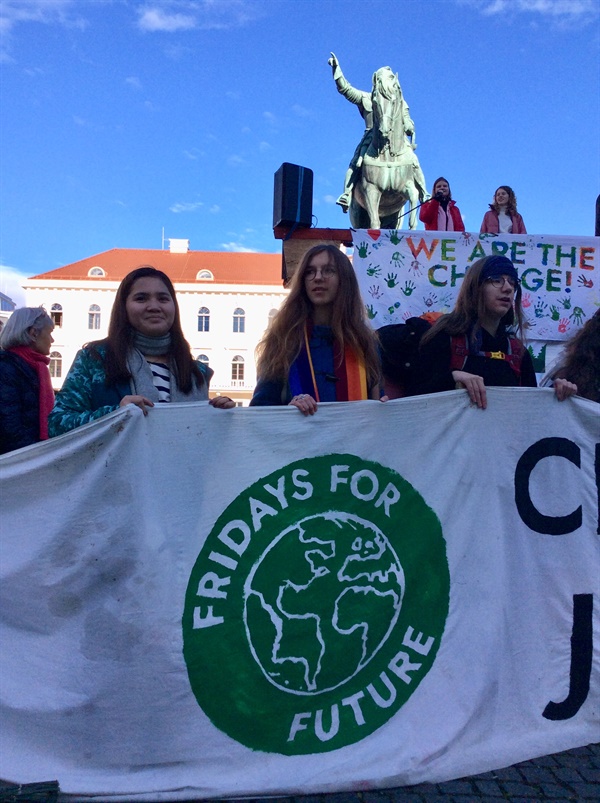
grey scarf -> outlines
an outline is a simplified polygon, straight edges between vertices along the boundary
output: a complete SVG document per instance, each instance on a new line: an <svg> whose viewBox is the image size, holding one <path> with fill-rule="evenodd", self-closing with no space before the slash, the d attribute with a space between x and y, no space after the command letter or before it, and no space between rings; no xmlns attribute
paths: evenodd
<svg viewBox="0 0 600 803"><path fill-rule="evenodd" d="M156 403L160 400L153 380L151 368L141 352L137 349L133 349L128 356L127 365L131 374L130 385L131 393L135 395L142 395ZM200 388L193 378L193 388L189 394L185 394L178 388L175 378L172 374L172 378L170 392L171 402L176 403L208 400L208 387L206 381Z"/></svg>

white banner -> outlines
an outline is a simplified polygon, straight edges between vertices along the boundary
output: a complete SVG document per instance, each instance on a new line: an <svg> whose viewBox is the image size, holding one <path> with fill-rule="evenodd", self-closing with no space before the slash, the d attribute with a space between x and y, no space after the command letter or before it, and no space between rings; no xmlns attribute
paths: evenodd
<svg viewBox="0 0 600 803"><path fill-rule="evenodd" d="M490 388L486 412L470 407L465 391L395 401L324 404L308 419L289 407L216 410L204 404L158 406L145 417L131 406L65 436L1 457L0 652L0 778L17 784L57 779L70 800L164 800L295 795L435 782L477 773L598 740L600 692L598 637L600 430L597 404L577 398L558 404L551 390Z"/></svg>
<svg viewBox="0 0 600 803"><path fill-rule="evenodd" d="M495 254L505 255L512 260L519 274L523 290L522 305L529 325L527 336L529 340L558 341L567 340L593 315L600 305L600 239L596 237L581 237L550 235L509 235L397 230L357 230L353 232L354 252L353 263L373 328L403 322L408 318L430 312L449 312L454 306L461 282L469 265L479 258Z"/></svg>

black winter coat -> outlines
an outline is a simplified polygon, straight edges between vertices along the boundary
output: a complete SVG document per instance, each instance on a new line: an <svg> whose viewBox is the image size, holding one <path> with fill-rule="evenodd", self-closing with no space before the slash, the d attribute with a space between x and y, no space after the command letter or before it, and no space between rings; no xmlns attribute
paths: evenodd
<svg viewBox="0 0 600 803"><path fill-rule="evenodd" d="M0 455L40 441L39 417L39 382L36 372L19 356L9 351L0 350Z"/></svg>

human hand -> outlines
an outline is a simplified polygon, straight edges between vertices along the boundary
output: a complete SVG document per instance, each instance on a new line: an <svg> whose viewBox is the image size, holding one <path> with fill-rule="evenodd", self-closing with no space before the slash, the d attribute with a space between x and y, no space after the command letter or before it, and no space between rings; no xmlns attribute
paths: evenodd
<svg viewBox="0 0 600 803"><path fill-rule="evenodd" d="M452 376L457 386L466 389L472 403L476 404L479 409L486 409L487 405L486 388L482 377L462 371L456 370L452 372Z"/></svg>
<svg viewBox="0 0 600 803"><path fill-rule="evenodd" d="M317 403L313 397L308 394L300 394L293 397L289 403L289 406L294 406L306 416L310 415L314 415L317 409Z"/></svg>
<svg viewBox="0 0 600 803"><path fill-rule="evenodd" d="M123 407L129 404L133 404L139 407L146 416L148 412L147 407L153 407L154 403L146 397L139 395L125 395L121 400L119 406Z"/></svg>
<svg viewBox="0 0 600 803"><path fill-rule="evenodd" d="M565 379L559 378L554 379L554 389L557 400L562 401L572 396L577 394L578 390L577 385Z"/></svg>
<svg viewBox="0 0 600 803"><path fill-rule="evenodd" d="M218 396L214 398L209 400L209 405L219 409L228 409L232 408L236 406L235 402L231 398L224 396Z"/></svg>

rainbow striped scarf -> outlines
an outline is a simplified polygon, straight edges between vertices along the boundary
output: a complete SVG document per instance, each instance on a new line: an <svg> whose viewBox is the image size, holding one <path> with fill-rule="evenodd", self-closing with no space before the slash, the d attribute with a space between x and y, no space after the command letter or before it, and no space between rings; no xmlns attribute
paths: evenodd
<svg viewBox="0 0 600 803"><path fill-rule="evenodd" d="M358 357L351 348L345 348L343 356L338 345L334 340L333 351L334 371L336 379L336 395L337 401L349 401L364 400L369 398L368 393L364 360ZM309 328L305 324L304 333L304 341L300 353L291 366L289 376L290 389L293 396L303 393L309 393L318 403L320 400L310 348L310 335Z"/></svg>

